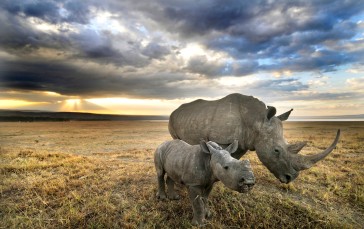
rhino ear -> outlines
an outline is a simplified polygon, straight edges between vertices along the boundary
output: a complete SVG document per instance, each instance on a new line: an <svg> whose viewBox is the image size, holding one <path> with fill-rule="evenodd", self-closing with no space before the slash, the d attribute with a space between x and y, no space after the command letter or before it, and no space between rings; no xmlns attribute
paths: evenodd
<svg viewBox="0 0 364 229"><path fill-rule="evenodd" d="M208 154L212 154L211 153L205 141L203 140L201 140L200 143L201 151Z"/></svg>
<svg viewBox="0 0 364 229"><path fill-rule="evenodd" d="M226 148L224 149L227 151L231 154L233 154L235 151L236 153L236 151L238 147L238 140L233 140L235 141Z"/></svg>
<svg viewBox="0 0 364 229"><path fill-rule="evenodd" d="M267 119L270 120L276 113L276 108L272 106L267 106Z"/></svg>
<svg viewBox="0 0 364 229"><path fill-rule="evenodd" d="M282 121L286 121L288 118L290 114L293 110L293 109L290 110L278 116L277 117Z"/></svg>

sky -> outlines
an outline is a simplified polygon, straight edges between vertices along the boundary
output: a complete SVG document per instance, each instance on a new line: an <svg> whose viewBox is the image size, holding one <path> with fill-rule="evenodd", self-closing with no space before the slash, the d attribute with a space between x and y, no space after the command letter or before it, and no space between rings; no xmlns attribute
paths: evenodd
<svg viewBox="0 0 364 229"><path fill-rule="evenodd" d="M148 1L128 0L53 0L1 0L0 8L0 109L42 110L145 115L168 115L181 104L200 98L210 100L218 99L232 93L239 93L256 97L267 105L275 106L280 114L293 108L292 116L318 116L364 114L364 0L276 0L243 1L239 0L155 0Z"/></svg>

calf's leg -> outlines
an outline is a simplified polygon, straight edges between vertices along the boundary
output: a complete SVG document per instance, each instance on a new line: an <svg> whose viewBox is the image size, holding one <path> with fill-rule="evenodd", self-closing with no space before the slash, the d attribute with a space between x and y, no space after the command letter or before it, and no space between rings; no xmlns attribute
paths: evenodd
<svg viewBox="0 0 364 229"><path fill-rule="evenodd" d="M167 175L166 183L168 188L168 195L169 199L173 200L177 200L181 198L180 197L176 192L174 188L174 181Z"/></svg>
<svg viewBox="0 0 364 229"><path fill-rule="evenodd" d="M158 191L156 195L157 198L161 200L165 200L166 198L165 188L164 173L159 174L157 171L158 188Z"/></svg>
<svg viewBox="0 0 364 229"><path fill-rule="evenodd" d="M208 197L212 189L213 185L209 186L208 188L204 189L203 194L203 198L205 213L205 217L207 218L211 218L212 214L209 208L208 203Z"/></svg>
<svg viewBox="0 0 364 229"><path fill-rule="evenodd" d="M191 187L191 185L188 189L188 192L191 204L192 204L193 211L193 215L192 224L195 225L201 225L203 222L205 218L205 212L203 199L202 194L202 189L197 187Z"/></svg>
<svg viewBox="0 0 364 229"><path fill-rule="evenodd" d="M156 153L155 158L155 166L157 174L158 190L156 196L158 199L162 200L166 199L165 186L165 182L164 178L165 172L162 165L161 164L160 159L159 161Z"/></svg>

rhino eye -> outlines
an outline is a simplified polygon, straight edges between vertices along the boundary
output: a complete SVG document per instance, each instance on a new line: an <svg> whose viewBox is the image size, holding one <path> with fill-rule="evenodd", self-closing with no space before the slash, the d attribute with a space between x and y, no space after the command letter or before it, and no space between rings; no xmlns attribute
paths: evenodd
<svg viewBox="0 0 364 229"><path fill-rule="evenodd" d="M222 167L226 170L230 167L227 166Z"/></svg>

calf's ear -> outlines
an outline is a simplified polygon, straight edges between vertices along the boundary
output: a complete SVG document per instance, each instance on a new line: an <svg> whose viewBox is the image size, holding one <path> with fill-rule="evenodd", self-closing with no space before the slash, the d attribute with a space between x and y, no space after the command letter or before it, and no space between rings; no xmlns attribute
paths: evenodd
<svg viewBox="0 0 364 229"><path fill-rule="evenodd" d="M272 106L267 106L267 119L270 120L276 113L276 108Z"/></svg>
<svg viewBox="0 0 364 229"><path fill-rule="evenodd" d="M210 152L208 147L205 141L203 140L201 140L200 143L200 145L202 152L209 154L211 154L211 152Z"/></svg>
<svg viewBox="0 0 364 229"><path fill-rule="evenodd" d="M227 151L231 154L235 152L236 152L236 151L238 147L238 140L233 140L235 141L226 148L224 149Z"/></svg>

